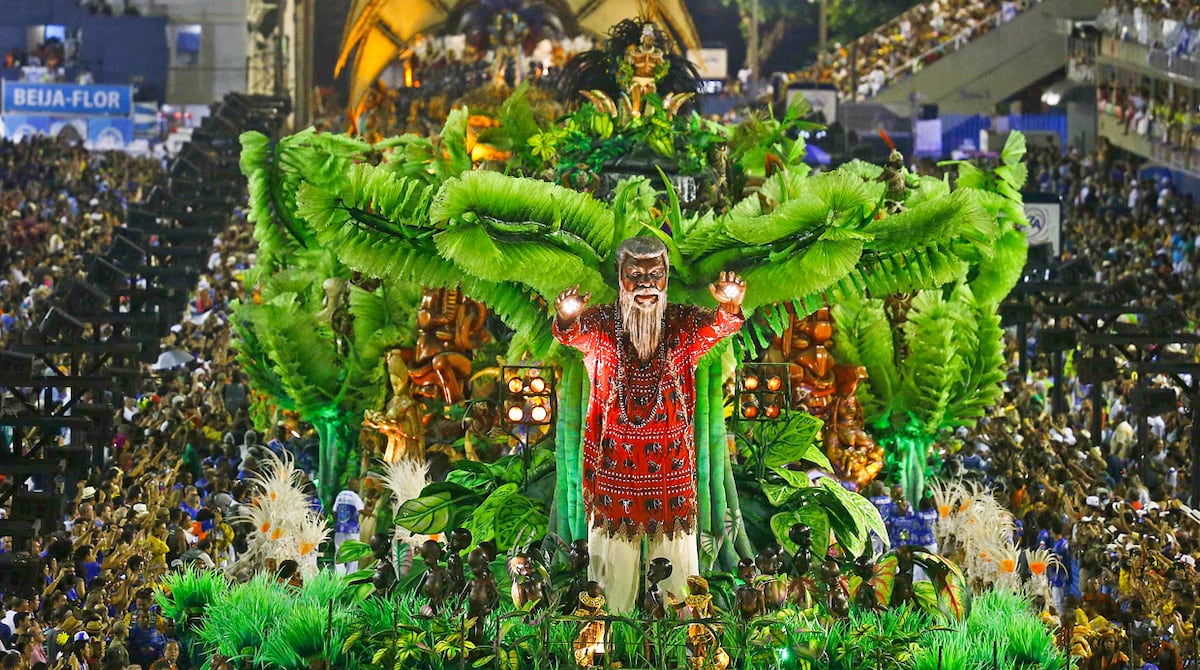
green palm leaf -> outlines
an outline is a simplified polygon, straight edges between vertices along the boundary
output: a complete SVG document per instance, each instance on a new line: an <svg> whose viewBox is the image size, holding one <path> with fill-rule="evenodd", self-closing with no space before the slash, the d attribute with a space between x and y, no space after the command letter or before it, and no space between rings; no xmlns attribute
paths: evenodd
<svg viewBox="0 0 1200 670"><path fill-rule="evenodd" d="M585 242L599 261L610 258L613 248L613 213L607 206L588 195L545 182L511 177L497 172L474 171L448 181L438 193L429 214L432 225L444 226L453 221L478 222L498 232L534 234L565 231Z"/></svg>
<svg viewBox="0 0 1200 670"><path fill-rule="evenodd" d="M944 244L959 236L989 251L994 237L998 234L995 218L988 216L971 190L961 189L947 197L931 199L897 214L886 216L867 225L863 230L874 237L868 246L874 251L883 252L901 251L936 244Z"/></svg>
<svg viewBox="0 0 1200 670"><path fill-rule="evenodd" d="M959 312L958 317L963 367L961 379L952 387L950 422L956 425L970 425L998 401L1002 393L1001 384L1005 378L1004 370L1003 335L999 317L993 305L980 303L966 285L959 285L950 299L967 307Z"/></svg>
<svg viewBox="0 0 1200 670"><path fill-rule="evenodd" d="M896 364L892 328L885 312L882 300L868 299L859 296L845 295L831 308L836 325L835 340L838 359L844 363L861 365L867 368L868 378L859 386L858 397L863 406L866 422L871 425L888 416L895 402L899 387L899 371Z"/></svg>
<svg viewBox="0 0 1200 670"><path fill-rule="evenodd" d="M926 433L934 433L948 424L953 388L962 373L963 362L955 329L962 317L957 312L964 307L944 300L939 291L923 291L914 298L905 328L905 339L909 352L904 369L898 413L900 417L911 415L921 422Z"/></svg>
<svg viewBox="0 0 1200 670"><path fill-rule="evenodd" d="M748 313L763 305L778 302L786 302L820 293L853 271L862 254L863 244L862 239L820 239L803 251L786 258L754 267L746 272L747 291L744 308Z"/></svg>
<svg viewBox="0 0 1200 670"><path fill-rule="evenodd" d="M999 304L1011 291L1018 281L1025 266L1028 250L1028 238L1024 232L1011 228L999 236L994 246L994 254L990 261L980 264L977 275L971 282L971 288L977 301L982 305L994 306Z"/></svg>

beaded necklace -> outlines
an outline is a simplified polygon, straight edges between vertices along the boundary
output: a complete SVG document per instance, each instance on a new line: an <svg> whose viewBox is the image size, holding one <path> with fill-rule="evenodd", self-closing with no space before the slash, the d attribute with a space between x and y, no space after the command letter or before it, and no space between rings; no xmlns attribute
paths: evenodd
<svg viewBox="0 0 1200 670"><path fill-rule="evenodd" d="M625 383L627 373L625 357L626 340L622 314L618 308L616 316L617 364L615 385L617 392L617 402L621 421L635 428L642 428L650 422L663 404L662 381L669 365L666 355L666 314L664 309L663 319L660 328L660 341L654 357L662 363L662 369L658 377L653 393L655 397L655 404L645 418L640 423L630 419L627 412L629 397Z"/></svg>

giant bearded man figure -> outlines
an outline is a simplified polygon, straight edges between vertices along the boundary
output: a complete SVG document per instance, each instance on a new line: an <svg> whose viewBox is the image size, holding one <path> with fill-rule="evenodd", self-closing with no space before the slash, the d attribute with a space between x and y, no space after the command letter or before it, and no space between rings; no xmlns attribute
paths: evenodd
<svg viewBox="0 0 1200 670"><path fill-rule="evenodd" d="M668 259L666 247L656 238L638 237L623 242L615 252L620 286L618 303L587 309L589 295L570 288L556 299L555 335L561 343L581 350L592 385L584 432L583 497L589 527L590 577L604 587L612 611L632 612L637 595L642 538L648 539L647 559L665 556L675 568L661 587L682 597L687 576L700 574L696 533L696 460L692 427L695 372L699 358L723 338L737 331L743 322L741 308L746 283L734 273L725 273L709 288L720 307L716 310L667 302Z"/></svg>

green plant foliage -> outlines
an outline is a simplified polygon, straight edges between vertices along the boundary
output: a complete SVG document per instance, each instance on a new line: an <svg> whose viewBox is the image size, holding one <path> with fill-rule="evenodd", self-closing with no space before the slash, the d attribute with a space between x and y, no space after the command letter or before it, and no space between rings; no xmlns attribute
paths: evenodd
<svg viewBox="0 0 1200 670"><path fill-rule="evenodd" d="M162 578L162 588L155 591L155 599L161 609L162 615L181 625L190 617L202 614L214 602L224 597L228 586L224 576L218 572L198 569L192 565L188 565L179 571L169 573Z"/></svg>
<svg viewBox="0 0 1200 670"><path fill-rule="evenodd" d="M811 519L816 523L827 527L847 555L859 555L869 544L871 531L883 542L889 542L886 527L877 509L861 496L845 489L833 479L823 477L817 485L811 485L805 472L774 468L771 477L760 481L762 491L768 502L777 512L770 518L769 525L777 543L795 552L795 546L788 536L788 531L793 524ZM814 509L825 514L824 523ZM819 545L814 526L814 546Z"/></svg>
<svg viewBox="0 0 1200 670"><path fill-rule="evenodd" d="M347 635L348 613L340 608L334 608L332 602L327 606L311 603L298 603L276 620L273 629L256 655L256 663L264 667L285 670L308 670L316 659L330 664L326 667L348 667L343 649Z"/></svg>
<svg viewBox="0 0 1200 670"><path fill-rule="evenodd" d="M232 586L224 597L216 600L208 607L203 625L199 632L200 639L207 648L235 662L255 659L258 652L278 621L284 620L295 603L281 585L277 584L270 575L259 574L250 581Z"/></svg>

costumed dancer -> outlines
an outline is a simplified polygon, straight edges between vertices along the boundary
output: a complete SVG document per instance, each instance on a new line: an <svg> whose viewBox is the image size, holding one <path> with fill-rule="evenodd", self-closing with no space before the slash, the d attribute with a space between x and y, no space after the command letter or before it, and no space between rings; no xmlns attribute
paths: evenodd
<svg viewBox="0 0 1200 670"><path fill-rule="evenodd" d="M736 332L744 321L741 311L746 282L734 273L725 272L709 287L719 309L667 303L668 249L656 238L640 237L624 241L615 252L619 279L619 302L586 310L589 296L571 288L556 299L555 335L562 344L582 350L592 387L584 433L583 498L589 525L589 577L602 585L613 612L631 612L636 603L643 537L648 540L647 558L666 557L676 568L663 585L667 592L683 595L686 576L698 574L696 460L692 422L695 372L699 358L723 338Z"/></svg>

